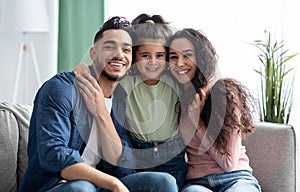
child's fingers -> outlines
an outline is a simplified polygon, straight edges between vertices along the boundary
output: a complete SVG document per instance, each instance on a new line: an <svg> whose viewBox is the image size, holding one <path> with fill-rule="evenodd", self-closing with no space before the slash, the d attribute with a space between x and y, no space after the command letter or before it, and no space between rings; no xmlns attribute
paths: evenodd
<svg viewBox="0 0 300 192"><path fill-rule="evenodd" d="M81 88L87 86L91 86L91 84L86 78L79 74L77 76L76 74L77 83Z"/></svg>
<svg viewBox="0 0 300 192"><path fill-rule="evenodd" d="M89 74L76 74L76 78L78 81L79 82L80 82L91 89L92 87L98 89L99 89L99 86L97 80Z"/></svg>
<svg viewBox="0 0 300 192"><path fill-rule="evenodd" d="M77 74L81 74L82 75L83 74L90 73L90 71L88 67L85 63L80 63L78 64L77 64L73 71L75 74L76 75Z"/></svg>
<svg viewBox="0 0 300 192"><path fill-rule="evenodd" d="M79 80L78 79L77 83L80 93L86 95L86 96L91 95L91 89L93 89L91 84L87 85L87 84Z"/></svg>
<svg viewBox="0 0 300 192"><path fill-rule="evenodd" d="M77 82L78 86L80 91L85 93L88 97L93 97L98 91L100 95L101 93L102 95L102 91L99 86L97 82L93 77L89 75L85 75L85 77L81 76L83 75L78 74L77 76L76 74Z"/></svg>

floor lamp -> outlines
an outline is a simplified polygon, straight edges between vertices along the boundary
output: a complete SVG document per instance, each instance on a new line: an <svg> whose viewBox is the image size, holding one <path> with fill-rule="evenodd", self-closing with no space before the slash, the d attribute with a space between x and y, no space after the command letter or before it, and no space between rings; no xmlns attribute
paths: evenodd
<svg viewBox="0 0 300 192"><path fill-rule="evenodd" d="M21 31L24 39L26 35L33 34L50 32L48 31L50 30L46 4L44 0L22 0L17 2L13 2L8 1L13 8L11 9L10 13L10 22L14 23L14 30ZM20 43L18 55L17 68L14 86L13 98L13 102L16 103L18 94L22 66L26 67L23 62L24 62L24 55L26 52L31 53L31 56L35 72L36 79L39 86L41 85L41 81L40 72L33 43L25 43L24 41ZM11 18L16 19L13 21L11 21ZM11 14L14 14L13 17Z"/></svg>
<svg viewBox="0 0 300 192"><path fill-rule="evenodd" d="M24 52L29 52L31 53L31 57L32 59L35 72L35 74L38 85L39 86L41 85L41 81L40 72L37 61L36 56L36 55L33 43L26 44L23 42L20 43L18 58L17 65L16 77L15 80L13 96L13 102L16 103L19 86L21 72L23 57L24 59Z"/></svg>

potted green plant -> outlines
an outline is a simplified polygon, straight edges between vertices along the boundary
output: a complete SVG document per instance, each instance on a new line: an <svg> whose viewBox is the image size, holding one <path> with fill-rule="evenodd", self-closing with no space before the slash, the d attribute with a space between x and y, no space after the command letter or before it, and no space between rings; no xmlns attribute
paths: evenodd
<svg viewBox="0 0 300 192"><path fill-rule="evenodd" d="M260 108L260 120L266 122L281 123L288 124L292 107L293 102L292 101L294 80L294 76L293 67L288 65L288 61L295 57L298 53L287 55L288 51L285 47L284 41L278 42L276 41L273 43L270 32L265 31L266 38L264 41L260 40L257 40L252 43L259 51L258 57L261 63L259 70L255 69L255 70L260 76L260 91L259 95L260 101L259 100Z"/></svg>

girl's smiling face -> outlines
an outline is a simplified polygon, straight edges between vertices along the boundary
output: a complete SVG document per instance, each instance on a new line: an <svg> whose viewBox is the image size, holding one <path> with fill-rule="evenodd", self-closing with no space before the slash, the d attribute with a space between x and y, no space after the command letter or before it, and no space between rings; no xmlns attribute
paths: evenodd
<svg viewBox="0 0 300 192"><path fill-rule="evenodd" d="M164 70L166 66L166 51L164 46L160 44L152 43L146 43L139 46L135 54L136 64L139 71L142 79L146 84L150 85L154 85L158 83L160 76L160 75Z"/></svg>
<svg viewBox="0 0 300 192"><path fill-rule="evenodd" d="M192 80L195 75L197 68L196 61L195 48L191 42L186 38L177 38L179 39L174 39L170 45L169 57L170 69L171 73L175 76L179 83L183 84L188 84Z"/></svg>

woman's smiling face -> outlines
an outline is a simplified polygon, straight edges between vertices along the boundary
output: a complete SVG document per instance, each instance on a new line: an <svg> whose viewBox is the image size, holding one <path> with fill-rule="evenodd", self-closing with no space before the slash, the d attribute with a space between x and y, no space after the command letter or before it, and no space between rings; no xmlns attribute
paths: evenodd
<svg viewBox="0 0 300 192"><path fill-rule="evenodd" d="M195 48L191 42L186 38L177 38L179 39L174 39L170 45L169 56L170 69L171 73L175 76L179 83L184 84L188 84L193 78L197 69L196 61Z"/></svg>

